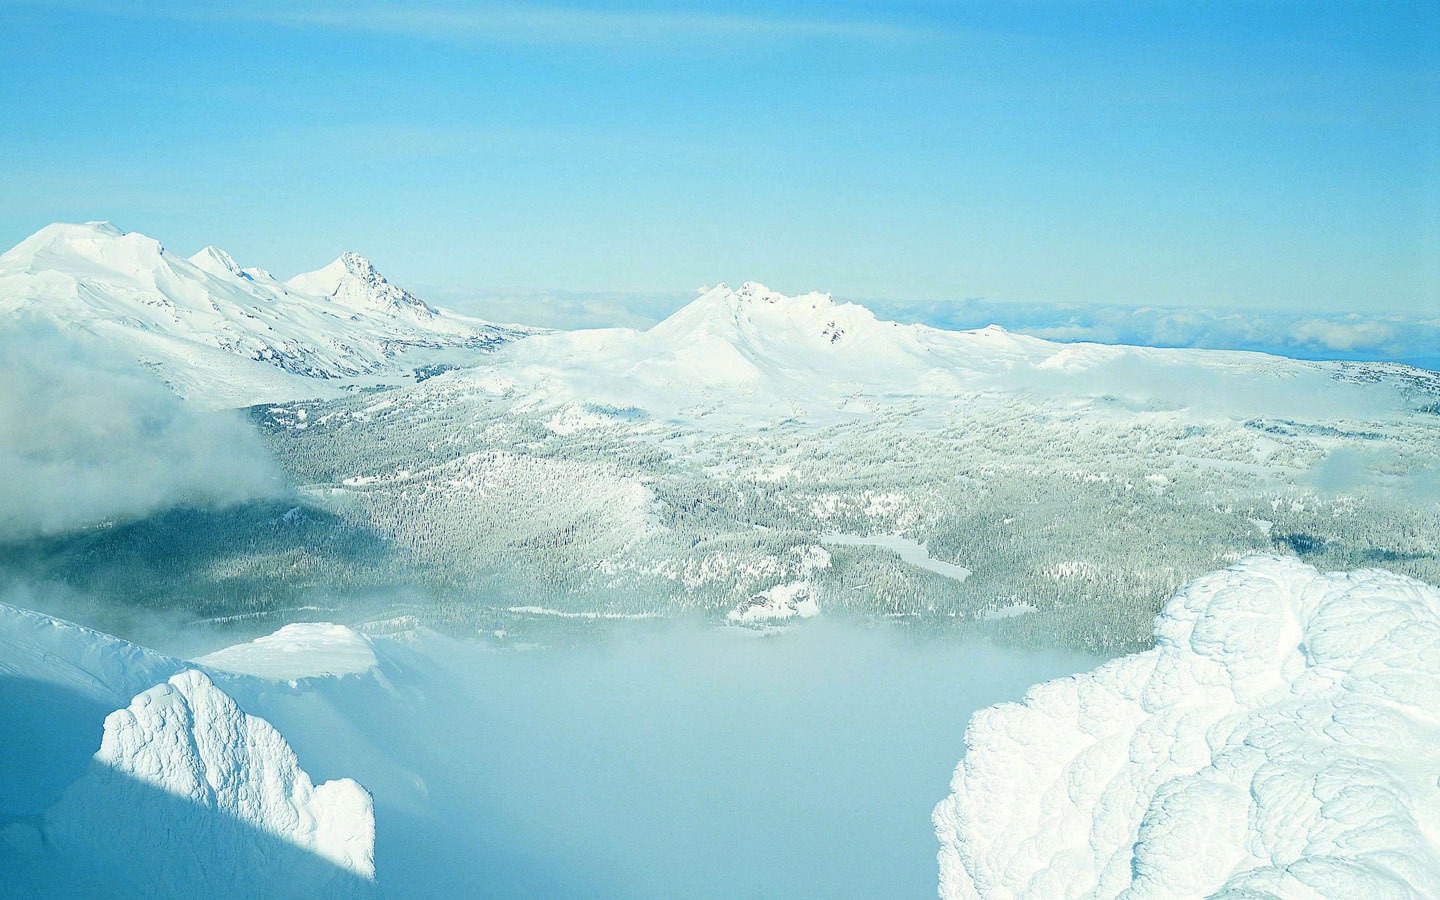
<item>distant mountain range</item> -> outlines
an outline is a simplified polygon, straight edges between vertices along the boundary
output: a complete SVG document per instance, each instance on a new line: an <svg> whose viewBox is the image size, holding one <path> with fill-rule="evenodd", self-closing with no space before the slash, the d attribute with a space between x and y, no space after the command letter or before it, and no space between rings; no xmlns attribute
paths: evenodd
<svg viewBox="0 0 1440 900"><path fill-rule="evenodd" d="M229 254L213 245L186 259L169 252L157 240L103 222L48 225L0 256L0 319L37 321L98 336L154 368L180 394L212 405L242 405L268 399L334 395L343 384L416 379L416 370L452 364L451 358L466 359L528 333L529 329L502 326L432 308L412 293L391 283L365 258L349 251L327 266L282 282L263 269L240 266Z"/></svg>

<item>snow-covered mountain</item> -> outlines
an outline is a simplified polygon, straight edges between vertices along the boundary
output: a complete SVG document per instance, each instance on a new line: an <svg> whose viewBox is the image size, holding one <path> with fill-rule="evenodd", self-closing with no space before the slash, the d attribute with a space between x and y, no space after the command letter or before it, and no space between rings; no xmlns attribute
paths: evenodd
<svg viewBox="0 0 1440 900"><path fill-rule="evenodd" d="M451 578L485 580L487 598L510 592L503 608L536 606L573 613L659 614L698 608L721 619L863 611L951 628L957 620L1042 643L1130 650L1147 645L1158 603L1193 578L1253 553L1294 552L1335 569L1377 562L1420 578L1440 570L1433 503L1440 376L1402 366L1293 360L1255 353L1054 343L993 328L958 333L881 321L864 308L817 294L790 297L749 284L716 288L649 330L611 329L537 335L507 344L472 367L383 394L272 406L265 411L266 439L313 502L389 538L391 547ZM873 542L882 535L923 548L945 573ZM805 570L826 535L840 537L833 567ZM462 622L475 609L457 604L448 608Z"/></svg>
<svg viewBox="0 0 1440 900"><path fill-rule="evenodd" d="M225 251L209 246L187 259L168 252L158 241L137 233L127 233L107 222L48 225L0 256L0 320L37 320L96 335L156 369L181 395L218 407L285 398L333 395L342 381L414 379L415 368L445 359L443 352L467 351L455 359L467 359L528 332L430 308L415 295L391 283L365 258L348 252L324 268L281 282L262 269L242 267Z"/></svg>
<svg viewBox="0 0 1440 900"><path fill-rule="evenodd" d="M1008 332L995 326L965 332L883 321L861 305L839 302L823 292L788 296L751 281L736 289L720 285L646 331L619 328L544 334L508 346L492 358L478 361L472 378L482 389L519 391L530 407L593 403L691 419L815 417L881 412L912 404L947 404L970 395L1003 393L1080 398L1111 395L1132 405L1163 409L1204 403L1238 415L1293 413L1342 373L1339 365L1303 362L1250 352L1208 351L1058 343ZM1373 367L1367 378L1385 377L1382 367Z"/></svg>
<svg viewBox="0 0 1440 900"><path fill-rule="evenodd" d="M1440 723L1440 590L1379 569L1324 574L1290 559L1259 557L1195 581L1170 601L1156 622L1156 648L1106 664L1094 672L1037 686L1021 704L1003 704L975 714L965 735L966 754L954 776L953 794L936 808L943 898L1032 898L1327 897L1407 898L1440 896Z"/></svg>
<svg viewBox="0 0 1440 900"><path fill-rule="evenodd" d="M345 252L333 262L319 270L295 276L286 282L286 286L294 292L324 297L339 305L359 310L377 312L387 315L403 315L416 320L428 322L436 317L437 312L412 293L392 284L376 270L370 261L353 252Z"/></svg>

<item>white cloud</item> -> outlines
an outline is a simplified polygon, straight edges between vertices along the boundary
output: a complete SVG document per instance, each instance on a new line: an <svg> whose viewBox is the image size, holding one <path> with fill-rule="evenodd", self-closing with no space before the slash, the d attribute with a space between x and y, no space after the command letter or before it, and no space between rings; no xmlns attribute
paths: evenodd
<svg viewBox="0 0 1440 900"><path fill-rule="evenodd" d="M1251 350L1302 358L1405 359L1434 358L1440 343L1440 321L1394 315L1365 317L1350 313L1331 315L1289 312L1253 312L1225 309L1144 307L1138 308L1102 304L1084 305L1005 303L971 299L951 302L919 303L886 300L868 303L879 315L901 321L919 322L946 328L976 328L995 323L1009 330L1058 341L1078 341L1145 346Z"/></svg>
<svg viewBox="0 0 1440 900"><path fill-rule="evenodd" d="M198 413L135 363L95 345L66 339L52 329L24 325L0 331L0 540L51 534L120 517L137 516L182 503L233 503L274 493L281 487L278 475L260 439L236 413Z"/></svg>
<svg viewBox="0 0 1440 900"><path fill-rule="evenodd" d="M1396 334L1394 328L1382 322L1354 320L1348 317L1343 320L1312 318L1299 324L1292 333L1295 340L1303 344L1312 344L1324 349L1346 351L1384 346L1394 341Z"/></svg>

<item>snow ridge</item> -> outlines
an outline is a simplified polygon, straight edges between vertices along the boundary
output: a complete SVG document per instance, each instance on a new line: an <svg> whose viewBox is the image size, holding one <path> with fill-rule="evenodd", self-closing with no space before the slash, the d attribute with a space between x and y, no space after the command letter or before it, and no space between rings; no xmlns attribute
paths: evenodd
<svg viewBox="0 0 1440 900"><path fill-rule="evenodd" d="M1440 896L1440 719L1440 590L1380 569L1323 574L1290 558L1255 557L1193 582L1169 602L1157 621L1155 649L1112 662L1090 673L1037 686L1021 704L1003 704L975 714L965 735L966 751L947 798L936 807L942 898L957 898L1396 897Z"/></svg>

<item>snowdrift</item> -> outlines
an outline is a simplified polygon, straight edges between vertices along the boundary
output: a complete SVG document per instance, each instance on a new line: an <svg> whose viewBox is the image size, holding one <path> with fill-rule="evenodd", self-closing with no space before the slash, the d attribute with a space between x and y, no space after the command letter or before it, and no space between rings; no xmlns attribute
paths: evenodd
<svg viewBox="0 0 1440 900"><path fill-rule="evenodd" d="M1323 574L1290 558L1256 557L1192 583L1170 601L1156 622L1156 648L1030 690L1023 704L1001 704L974 715L965 736L966 753L934 818L940 843L940 893L943 898L1440 897L1440 718L1440 590L1381 570Z"/></svg>

